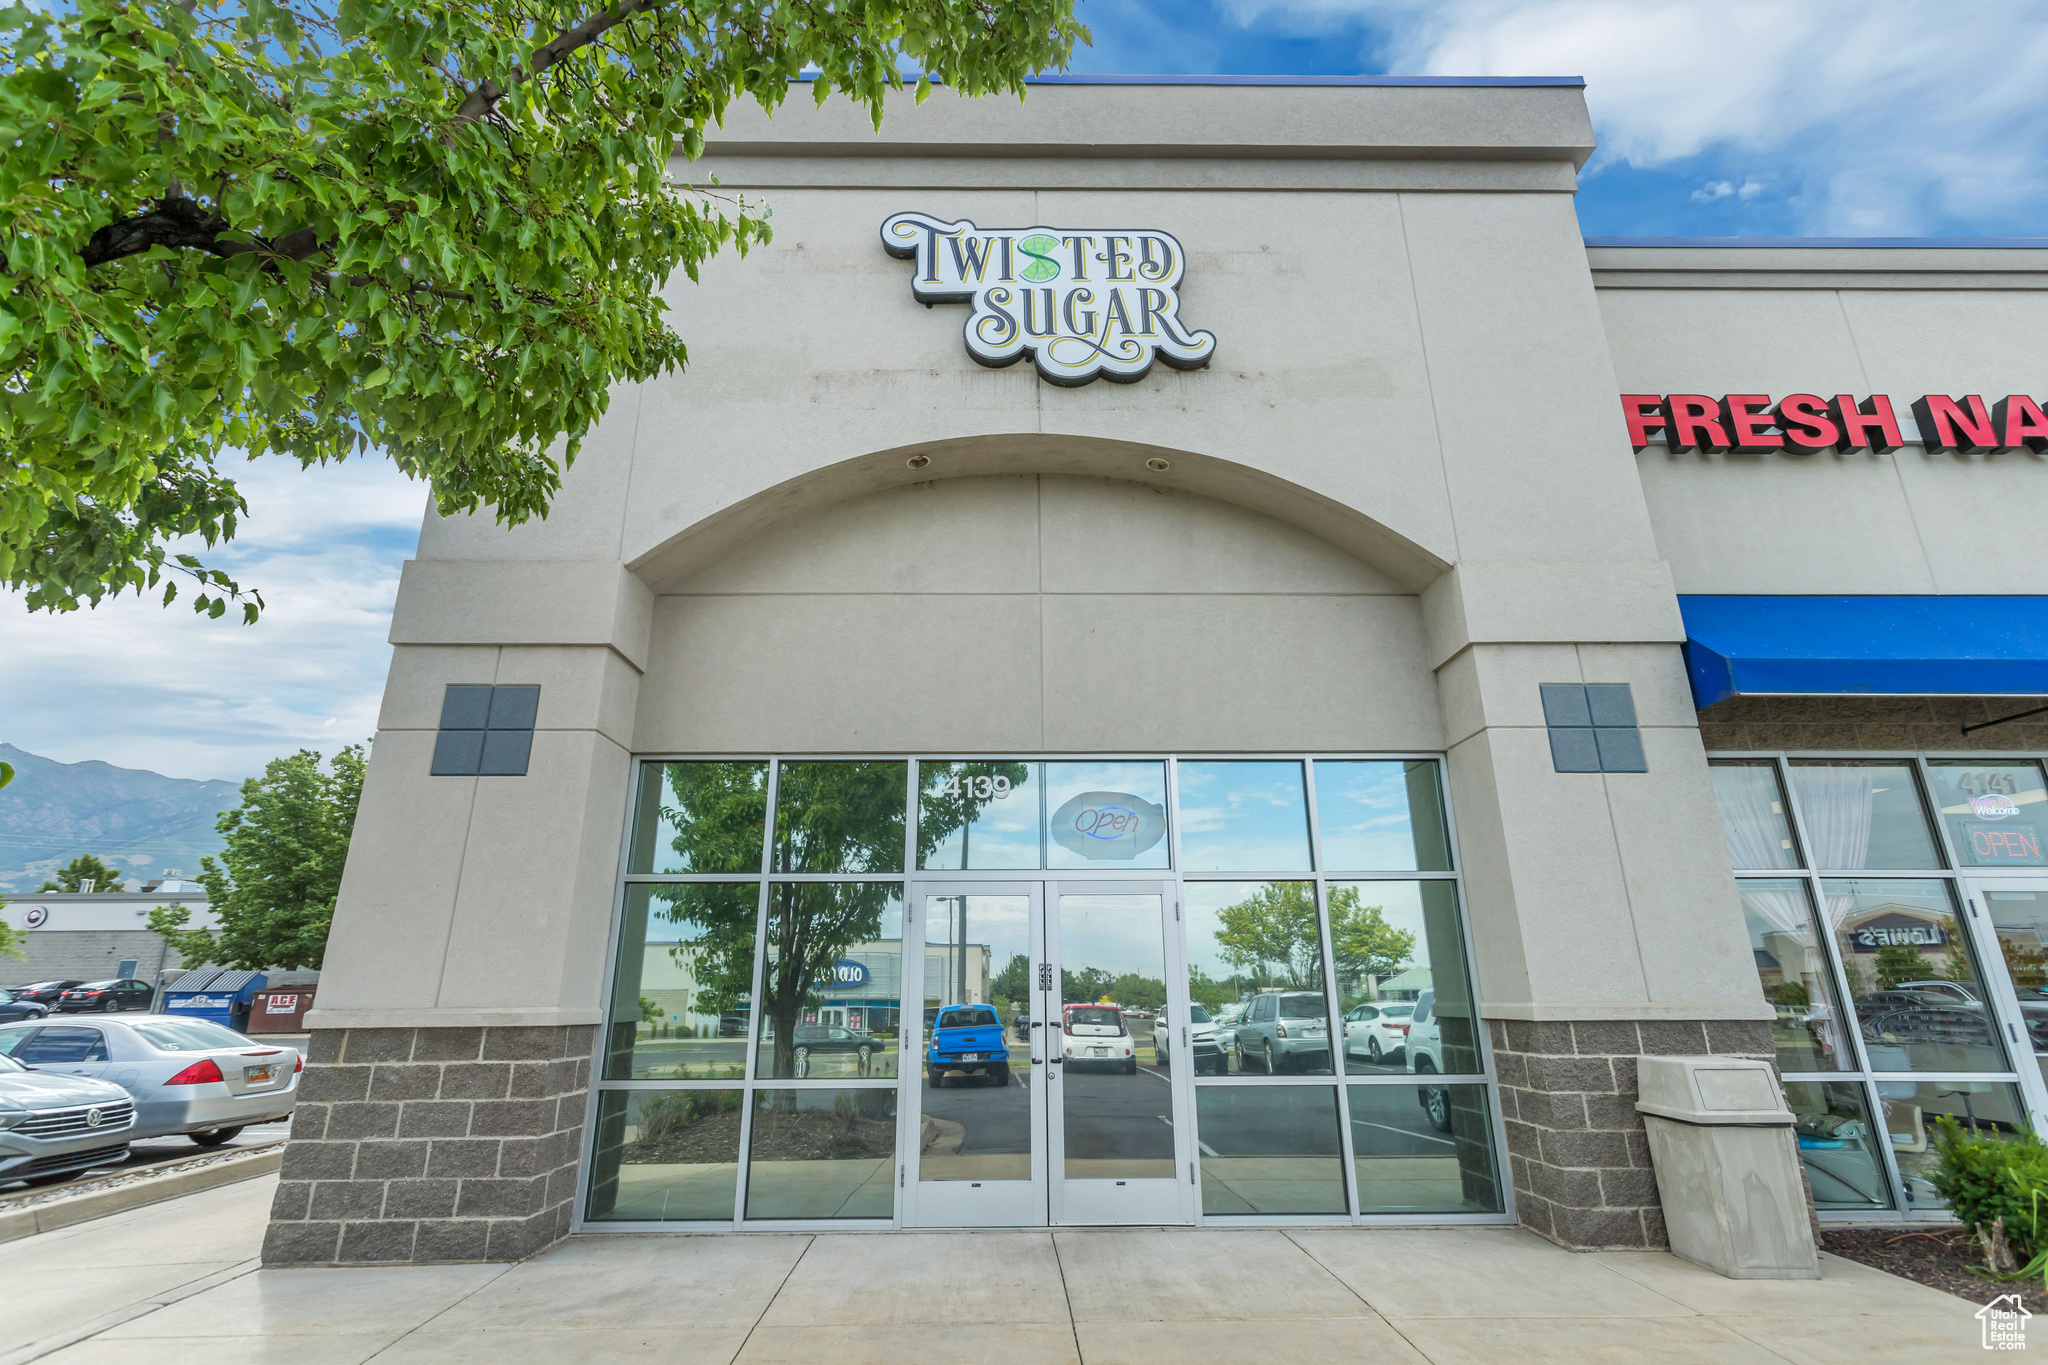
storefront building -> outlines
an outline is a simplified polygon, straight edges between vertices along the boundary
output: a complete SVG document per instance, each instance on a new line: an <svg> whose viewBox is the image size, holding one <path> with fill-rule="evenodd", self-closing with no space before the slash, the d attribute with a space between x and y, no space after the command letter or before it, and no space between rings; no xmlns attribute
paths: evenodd
<svg viewBox="0 0 2048 1365"><path fill-rule="evenodd" d="M2019 244L1674 243L1585 240L1571 198L1594 141L1578 81L1054 82L1016 101L903 103L877 136L857 109L735 111L691 175L772 206L775 242L670 293L690 370L616 395L542 524L430 519L397 599L392 670L316 1010L310 1064L264 1254L272 1263L505 1259L579 1230L1518 1222L1571 1247L1662 1246L1657 1184L1634 1096L1639 1056L1708 1053L1776 1062L1821 1217L1925 1216L1931 1126L1943 1114L2010 1136L2047 1117L2048 862L2042 855L2048 688L2048 418L2048 248Z"/></svg>

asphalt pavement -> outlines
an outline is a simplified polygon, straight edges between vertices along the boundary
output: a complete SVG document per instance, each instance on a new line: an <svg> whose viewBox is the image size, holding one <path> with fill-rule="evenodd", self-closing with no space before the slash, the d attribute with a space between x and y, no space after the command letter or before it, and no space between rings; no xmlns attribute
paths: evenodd
<svg viewBox="0 0 2048 1365"><path fill-rule="evenodd" d="M1080 1159L1171 1157L1173 1112L1165 1073L1143 1066L1134 1077L1066 1064L1061 1082L1068 1155ZM1030 1150L1030 1090L1021 1073L1008 1088L953 1077L942 1090L919 1090L923 1114L961 1125L966 1131L958 1150L963 1155L1019 1153ZM1206 1155L1281 1155L1329 1150L1335 1141L1325 1110L1292 1105L1252 1105L1216 1107L1200 1128L1200 1146ZM1452 1138L1433 1129L1413 1087L1354 1087L1350 1094L1354 1151L1363 1156L1442 1156L1455 1151Z"/></svg>

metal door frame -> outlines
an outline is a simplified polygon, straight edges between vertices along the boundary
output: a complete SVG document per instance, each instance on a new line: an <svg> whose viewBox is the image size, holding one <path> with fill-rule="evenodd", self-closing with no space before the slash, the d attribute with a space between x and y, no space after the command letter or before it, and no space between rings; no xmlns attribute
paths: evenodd
<svg viewBox="0 0 2048 1365"><path fill-rule="evenodd" d="M1041 878L1028 876L1004 880L910 879L906 886L902 976L899 1001L899 1198L900 1226L939 1228L984 1227L1044 1227L1048 1217L1048 1102L1043 1035L1034 1028L1025 1066L1011 1065L1013 1084L1023 1084L1029 1093L1030 1175L1028 1181L920 1181L921 1131L925 1086L924 984L927 941L924 912L930 899L951 896L1027 897L1027 951L1034 966L1045 961L1045 886ZM1031 1018L1043 1021L1035 982L1031 997Z"/></svg>

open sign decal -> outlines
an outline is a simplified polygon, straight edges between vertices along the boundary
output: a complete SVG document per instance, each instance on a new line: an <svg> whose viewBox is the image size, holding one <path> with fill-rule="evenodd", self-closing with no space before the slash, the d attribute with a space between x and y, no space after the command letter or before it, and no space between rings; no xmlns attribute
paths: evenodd
<svg viewBox="0 0 2048 1365"><path fill-rule="evenodd" d="M1127 861L1155 846L1166 833L1165 812L1161 806L1126 792L1091 791L1079 794L1064 803L1052 817L1050 832L1056 843L1090 861L1108 860Z"/></svg>

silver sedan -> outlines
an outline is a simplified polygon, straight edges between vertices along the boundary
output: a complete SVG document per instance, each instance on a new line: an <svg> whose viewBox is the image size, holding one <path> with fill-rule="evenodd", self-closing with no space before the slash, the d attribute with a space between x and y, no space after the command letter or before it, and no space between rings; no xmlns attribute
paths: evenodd
<svg viewBox="0 0 2048 1365"><path fill-rule="evenodd" d="M304 1064L298 1050L249 1038L211 1021L152 1015L127 1019L50 1020L0 1027L0 1053L39 1073L88 1077L109 1081L125 1090L136 1106L136 1123L127 1136L136 1140L183 1133L203 1147L227 1143L246 1126L290 1117L296 1101L296 1086Z"/></svg>
<svg viewBox="0 0 2048 1365"><path fill-rule="evenodd" d="M126 1157L133 1126L133 1104L127 1092L106 1082L89 1078L33 1073L0 1055L0 1185L19 1179L36 1186L64 1181L91 1167L117 1164Z"/></svg>

